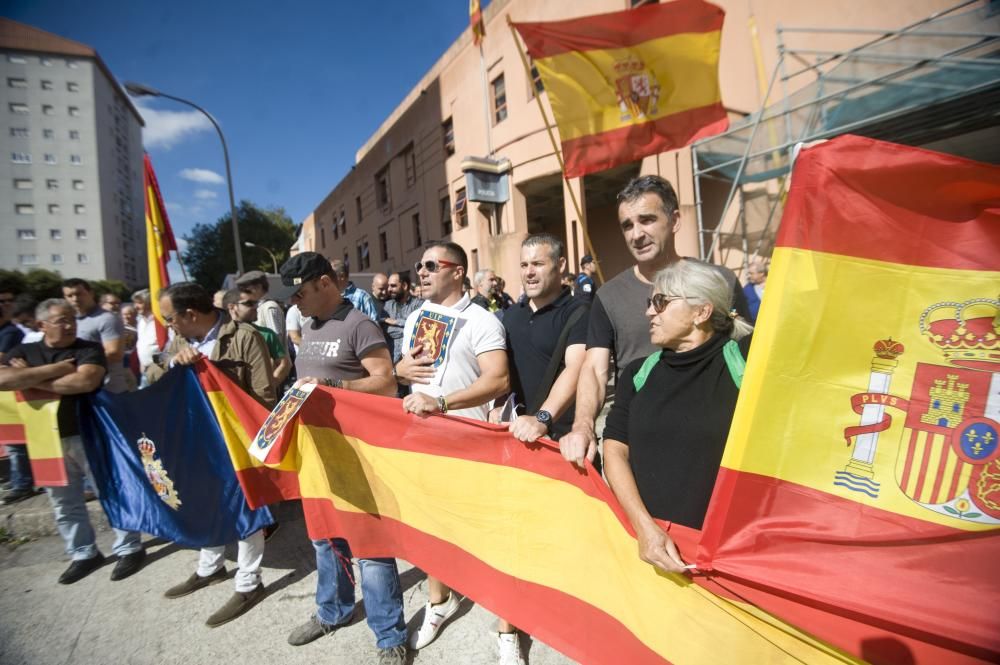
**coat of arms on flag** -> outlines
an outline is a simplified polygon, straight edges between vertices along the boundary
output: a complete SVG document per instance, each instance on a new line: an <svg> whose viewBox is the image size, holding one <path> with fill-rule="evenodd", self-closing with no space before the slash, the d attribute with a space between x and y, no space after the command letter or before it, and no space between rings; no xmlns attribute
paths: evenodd
<svg viewBox="0 0 1000 665"><path fill-rule="evenodd" d="M156 447L153 441L143 434L136 443L147 479L159 498L172 509L177 510L182 503L175 489L173 480L169 476L163 466L162 462L156 455Z"/></svg>
<svg viewBox="0 0 1000 665"><path fill-rule="evenodd" d="M422 310L417 318L410 342L410 349L419 345L423 347L421 356L433 358L434 362L431 367L437 368L443 364L455 325L456 317L428 310Z"/></svg>

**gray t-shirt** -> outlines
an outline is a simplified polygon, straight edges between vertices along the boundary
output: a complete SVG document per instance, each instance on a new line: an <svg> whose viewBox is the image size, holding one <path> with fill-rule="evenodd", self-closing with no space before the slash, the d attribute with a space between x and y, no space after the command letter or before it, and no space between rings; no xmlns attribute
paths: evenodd
<svg viewBox="0 0 1000 665"><path fill-rule="evenodd" d="M77 331L77 338L89 341L102 343L119 339L124 336L124 324L119 316L95 306L90 312L76 317ZM120 393L129 391L128 371L121 360L108 363L108 372L103 386L105 390L114 393Z"/></svg>
<svg viewBox="0 0 1000 665"><path fill-rule="evenodd" d="M386 347L385 338L379 325L353 307L350 302L345 300L329 320L321 321L314 317L305 322L302 329L302 341L295 362L296 371L299 378L309 377L350 380L363 377L366 373L360 360L376 349Z"/></svg>

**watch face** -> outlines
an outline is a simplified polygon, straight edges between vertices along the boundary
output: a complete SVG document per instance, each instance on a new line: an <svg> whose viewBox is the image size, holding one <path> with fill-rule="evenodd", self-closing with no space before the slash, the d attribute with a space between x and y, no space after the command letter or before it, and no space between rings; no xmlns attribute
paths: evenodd
<svg viewBox="0 0 1000 665"><path fill-rule="evenodd" d="M549 411L541 410L536 413L536 419L543 424L548 425L551 423L552 417Z"/></svg>

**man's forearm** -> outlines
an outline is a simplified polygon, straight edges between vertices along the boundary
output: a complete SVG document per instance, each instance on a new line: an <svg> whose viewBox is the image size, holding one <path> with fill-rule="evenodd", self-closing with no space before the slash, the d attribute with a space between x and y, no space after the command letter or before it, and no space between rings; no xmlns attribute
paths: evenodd
<svg viewBox="0 0 1000 665"><path fill-rule="evenodd" d="M449 410L471 408L486 404L497 397L509 393L509 380L507 375L497 376L482 375L466 388L452 393L445 396Z"/></svg>
<svg viewBox="0 0 1000 665"><path fill-rule="evenodd" d="M43 365L43 366L24 368L0 368L0 389L5 391L22 390L39 387L43 383L59 376L55 365Z"/></svg>
<svg viewBox="0 0 1000 665"><path fill-rule="evenodd" d="M396 382L391 374L389 375L374 375L356 379L344 380L342 383L343 388L358 392L387 396L395 396L397 391Z"/></svg>
<svg viewBox="0 0 1000 665"><path fill-rule="evenodd" d="M542 410L548 411L552 416L553 420L558 420L575 400L579 374L564 370L558 378L540 408Z"/></svg>
<svg viewBox="0 0 1000 665"><path fill-rule="evenodd" d="M80 371L44 382L35 387L50 391L62 395L72 395L91 392L100 387L103 374L95 380L94 376L81 373Z"/></svg>
<svg viewBox="0 0 1000 665"><path fill-rule="evenodd" d="M592 367L588 364L584 366L580 374L576 394L576 402L573 428L582 427L592 431L594 427L594 423L600 410L603 405L606 393L606 381L601 381Z"/></svg>

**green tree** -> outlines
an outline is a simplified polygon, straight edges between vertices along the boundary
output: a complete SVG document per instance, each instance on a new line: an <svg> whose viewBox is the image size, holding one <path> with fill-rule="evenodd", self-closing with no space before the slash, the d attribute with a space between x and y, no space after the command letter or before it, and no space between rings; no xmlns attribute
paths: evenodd
<svg viewBox="0 0 1000 665"><path fill-rule="evenodd" d="M184 238L188 244L183 256L185 266L191 279L209 289L221 288L227 274L235 272L236 264L230 215L226 213L213 224L199 224ZM261 208L248 201L242 200L237 210L241 242L249 241L274 253L279 265L289 257L289 249L296 239L296 225L282 207ZM269 254L262 249L243 247L244 269L248 271L257 269L272 273L273 264Z"/></svg>
<svg viewBox="0 0 1000 665"><path fill-rule="evenodd" d="M25 289L36 301L40 302L48 298L62 297L62 289L61 285L63 280L62 276L58 272L42 269L32 269L26 273L24 278L25 282Z"/></svg>

